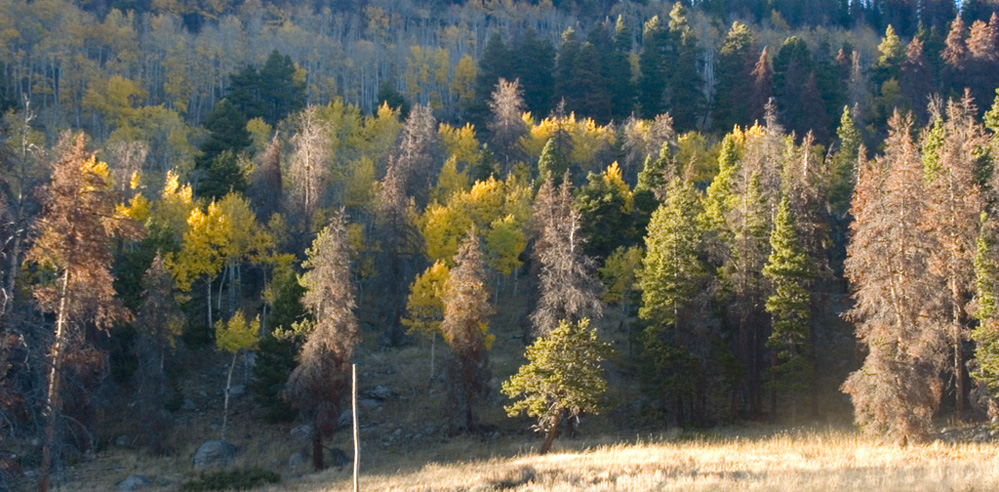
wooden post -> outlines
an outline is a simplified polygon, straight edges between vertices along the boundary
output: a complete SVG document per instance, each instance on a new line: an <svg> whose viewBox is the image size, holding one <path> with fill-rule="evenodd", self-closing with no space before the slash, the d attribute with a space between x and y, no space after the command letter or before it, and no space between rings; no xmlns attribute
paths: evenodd
<svg viewBox="0 0 999 492"><path fill-rule="evenodd" d="M357 386L356 363L352 365L352 409L353 431L354 454L353 467L353 492L359 492L359 458L360 454L359 443L358 413L357 402Z"/></svg>

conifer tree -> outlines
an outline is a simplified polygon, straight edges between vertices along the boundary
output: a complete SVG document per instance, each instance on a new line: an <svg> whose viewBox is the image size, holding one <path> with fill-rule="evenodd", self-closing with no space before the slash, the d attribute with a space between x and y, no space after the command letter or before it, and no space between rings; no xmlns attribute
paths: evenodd
<svg viewBox="0 0 999 492"><path fill-rule="evenodd" d="M515 73L520 82L520 86L523 90L523 103L532 114L542 116L550 113L553 103L554 85L555 49L548 40L539 38L537 34L533 28L528 27L525 31L522 38L512 54Z"/></svg>
<svg viewBox="0 0 999 492"><path fill-rule="evenodd" d="M651 322L643 335L642 361L643 365L643 383L660 401L663 407L670 397L676 402L674 409L679 424L683 423L684 402L692 399L704 373L700 359L695 357L691 330L697 317L697 293L706 277L704 268L698 256L701 234L696 218L702 211L700 200L692 184L674 177L670 184L666 201L653 214L645 241L646 250L641 281L642 299L639 316Z"/></svg>
<svg viewBox="0 0 999 492"><path fill-rule="evenodd" d="M843 214L848 211L853 190L855 177L854 168L858 158L858 152L862 142L860 133L851 116L849 107L844 107L837 133L839 140L839 145L833 158L830 195L830 206L833 212Z"/></svg>
<svg viewBox="0 0 999 492"><path fill-rule="evenodd" d="M747 26L734 21L718 54L718 62L716 73L715 97L711 109L712 127L719 132L730 132L735 124L744 125L750 122L749 103L752 93L752 73L754 61L755 47L752 34Z"/></svg>
<svg viewBox="0 0 999 492"><path fill-rule="evenodd" d="M753 88L749 103L749 108L750 120L756 122L763 120L766 112L766 106L773 96L774 90L773 72L769 64L767 47L764 47L755 65L751 74L753 82Z"/></svg>
<svg viewBox="0 0 999 492"><path fill-rule="evenodd" d="M670 113L678 130L684 132L699 128L704 116L705 101L702 89L703 82L699 66L697 41L686 17L687 12L682 2L676 2L670 12L669 35L675 56L669 70L667 81Z"/></svg>
<svg viewBox="0 0 999 492"><path fill-rule="evenodd" d="M448 391L451 408L457 409L467 431L473 433L479 431L474 412L474 406L485 390L488 379L488 363L487 352L496 336L488 334L488 321L494 312L489 302L489 290L485 283L486 279L485 266L481 257L478 237L473 228L459 248L454 260L455 266L450 272L443 298L444 314L440 327L446 341L453 350L455 358L449 369L450 382Z"/></svg>
<svg viewBox="0 0 999 492"><path fill-rule="evenodd" d="M800 244L796 230L797 222L786 197L781 201L770 238L771 252L767 265L763 268L763 275L770 281L772 293L766 302L766 308L773 318L773 329L767 341L767 346L775 350L775 364L770 371L772 379L769 385L772 390L790 393L792 401L792 422L795 418L798 395L810 386L814 369L809 359L811 349L810 344L811 300L810 285L815 273L810 259Z"/></svg>
<svg viewBox="0 0 999 492"><path fill-rule="evenodd" d="M980 231L976 241L975 261L975 295L973 305L975 309L973 314L980 324L972 331L971 337L975 342L975 367L970 375L985 388L990 399L989 406L990 417L995 417L999 409L997 405L999 401L999 313L996 308L999 294L999 233L998 222L987 213L982 213Z"/></svg>
<svg viewBox="0 0 999 492"><path fill-rule="evenodd" d="M542 150L538 163L538 176L541 181L551 179L558 183L561 179L569 170L569 164L566 158L559 151L554 138L549 138Z"/></svg>
<svg viewBox="0 0 999 492"><path fill-rule="evenodd" d="M637 87L638 101L642 116L646 118L652 118L664 112L664 99L668 75L666 71L671 64L673 53L669 40L668 31L662 24L658 16L654 16L645 23L642 38L642 48L639 58L640 73Z"/></svg>
<svg viewBox="0 0 999 492"><path fill-rule="evenodd" d="M931 174L927 185L928 203L925 226L936 239L936 246L931 253L929 261L930 272L938 278L941 284L939 291L947 292L943 300L944 307L938 316L941 325L945 326L952 349L956 404L955 411L958 420L963 418L965 392L964 385L964 358L963 345L968 336L967 301L974 289L974 255L979 228L978 218L984 210L985 204L975 177L979 161L978 154L986 143L984 130L976 120L977 110L967 90L960 104L951 100L947 108L947 120L943 128L943 139L936 153L935 171Z"/></svg>
<svg viewBox="0 0 999 492"><path fill-rule="evenodd" d="M597 282L593 279L594 261L583 253L582 245L584 241L581 232L581 214L573 205L571 182L566 175L557 190L550 178L543 183L536 197L532 219L539 236L535 244L533 254L541 269L539 273L539 296L536 307L530 317L536 335L543 336L556 327L561 319L574 323L583 318L595 318L602 314L602 306L596 290Z"/></svg>
<svg viewBox="0 0 999 492"><path fill-rule="evenodd" d="M174 296L174 280L161 254L157 253L143 278L144 289L142 302L136 313L137 332L134 349L138 359L138 366L134 378L137 388L135 398L139 421L143 423L141 435L142 444L151 452L157 454L164 451L164 440L173 420L165 410L169 390L165 369L167 358L181 332L185 321Z"/></svg>
<svg viewBox="0 0 999 492"><path fill-rule="evenodd" d="M535 429L545 434L545 440L539 452L543 455L549 451L562 421L577 422L582 414L597 414L603 409L602 400L608 386L601 363L611 354L612 344L599 340L596 328L590 328L588 319L584 318L576 323L569 323L564 320L546 336L539 338L525 350L528 364L521 366L517 373L502 384L502 393L515 400L513 404L504 407L509 417L513 417L525 412L528 416L538 419Z"/></svg>
<svg viewBox="0 0 999 492"><path fill-rule="evenodd" d="M76 356L82 362L88 361L85 334L88 325L105 331L116 321L130 319L131 315L116 296L110 271L113 257L108 248L108 238L118 235L136 240L145 232L136 224L116 210L107 165L86 152L83 134L79 134L72 145L53 164L51 181L43 190L43 212L36 226L37 237L25 260L47 271L49 280L36 285L32 292L41 310L54 315L54 334L46 356L49 365L44 413L44 442L40 467L39 492L47 491L62 402L62 376L68 359Z"/></svg>
<svg viewBox="0 0 999 492"><path fill-rule="evenodd" d="M927 219L927 207L922 165L910 133L912 120L897 113L890 120L890 130L884 154L873 163L861 161L851 212L855 219L852 225L845 275L851 283L856 303L847 316L857 323L857 338L867 345L869 351L861 369L851 374L843 386L843 391L849 394L854 404L856 421L870 434L891 436L901 441L920 441L928 435L941 393L939 374L946 362L939 355L946 344L946 336L932 324L931 310L939 290L935 279L925 273L929 266L929 256L938 246L924 230Z"/></svg>
<svg viewBox="0 0 999 492"><path fill-rule="evenodd" d="M299 364L291 374L283 395L295 407L309 414L316 424L312 444L313 462L317 471L325 467L323 439L329 437L335 429L343 401L349 390L348 373L354 348L360 337L355 312L356 304L350 264L354 246L349 235L345 218L340 213L332 219L330 224L319 233L306 253L308 258L302 265L306 270L299 280L306 291L301 301L311 314L312 321L300 326L306 337L299 356Z"/></svg>

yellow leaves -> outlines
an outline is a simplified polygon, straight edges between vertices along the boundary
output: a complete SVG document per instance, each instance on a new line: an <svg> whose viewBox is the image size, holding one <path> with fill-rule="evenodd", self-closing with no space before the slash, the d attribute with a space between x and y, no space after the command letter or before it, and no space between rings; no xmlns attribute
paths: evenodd
<svg viewBox="0 0 999 492"><path fill-rule="evenodd" d="M458 95L458 103L459 107L465 107L473 102L475 96L474 83L477 74L477 70L475 62L471 56L466 54L459 61L454 71L454 75L452 79L451 90Z"/></svg>
<svg viewBox="0 0 999 492"><path fill-rule="evenodd" d="M527 243L526 237L512 213L503 218L494 220L486 236L484 250L487 264L495 271L507 276L523 264L518 258L525 248Z"/></svg>
<svg viewBox="0 0 999 492"><path fill-rule="evenodd" d="M534 156L540 155L545 143L550 139L568 137L571 141L572 151L568 157L570 162L580 164L584 170L596 171L597 167L594 158L601 151L614 144L615 138L613 127L599 125L591 118L577 120L574 113L562 117L552 116L544 119L535 125L533 119L529 113L525 113L522 118L524 122L529 128L529 134L521 138L520 143L528 154Z"/></svg>
<svg viewBox="0 0 999 492"><path fill-rule="evenodd" d="M473 124L467 123L462 127L456 128L446 123L442 123L439 128L438 132L441 139L445 146L447 152L454 158L461 162L468 164L474 164L478 162L481 157L479 150L479 143L476 138L475 130Z"/></svg>
<svg viewBox="0 0 999 492"><path fill-rule="evenodd" d="M249 323L247 323L241 309L237 311L227 323L224 323L220 320L215 323L216 337L216 345L219 350L231 353L235 353L241 350L247 350L255 348L259 340L260 321L258 316Z"/></svg>
<svg viewBox="0 0 999 492"><path fill-rule="evenodd" d="M446 202L452 196L457 193L461 193L467 191L469 187L467 169L461 173L457 171L457 159L452 155L444 164L441 171L438 176L437 184L432 192L431 199L441 202Z"/></svg>
<svg viewBox="0 0 999 492"><path fill-rule="evenodd" d="M474 223L469 216L456 207L444 206L437 204L431 204L420 219L418 225L424 237L427 257L433 260L440 260L451 262L458 249L460 243Z"/></svg>
<svg viewBox="0 0 999 492"><path fill-rule="evenodd" d="M410 287L410 294L407 301L407 309L408 317L402 319L402 323L407 326L410 332L418 332L424 335L429 336L440 331L440 325L444 315L444 308L442 300L450 273L448 266L442 260L437 260L434 264L416 278Z"/></svg>
<svg viewBox="0 0 999 492"><path fill-rule="evenodd" d="M621 210L626 213L631 213L633 209L633 195L628 185L624 182L621 171L616 160L602 173L601 177L605 185L609 188L616 189L621 195L625 197L625 203Z"/></svg>
<svg viewBox="0 0 999 492"><path fill-rule="evenodd" d="M137 193L129 202L128 206L118 205L115 213L126 216L141 224L147 224L152 216L152 204L141 193Z"/></svg>

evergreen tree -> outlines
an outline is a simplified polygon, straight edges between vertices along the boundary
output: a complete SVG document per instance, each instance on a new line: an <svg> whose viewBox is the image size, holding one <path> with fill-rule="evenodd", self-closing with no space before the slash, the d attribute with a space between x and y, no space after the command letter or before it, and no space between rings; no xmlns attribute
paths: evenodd
<svg viewBox="0 0 999 492"><path fill-rule="evenodd" d="M196 161L196 169L206 169L211 166L217 156L227 151L235 155L250 147L252 140L250 135L246 128L247 118L238 108L227 99L223 99L215 107L205 122L204 127L210 133L207 139L201 146L201 154Z"/></svg>
<svg viewBox="0 0 999 492"><path fill-rule="evenodd" d="M854 122L848 107L844 107L837 133L839 140L839 145L833 158L832 169L832 180L830 190L830 204L832 211L838 214L845 214L849 209L855 181L854 167L858 159L858 153L862 143L860 132Z"/></svg>
<svg viewBox="0 0 999 492"><path fill-rule="evenodd" d="M996 403L999 398L999 320L997 320L997 296L999 292L999 251L996 246L999 242L999 230L996 219L987 213L982 213L980 232L977 238L974 262L976 275L975 279L974 316L980 323L971 333L971 337L975 342L975 368L970 375L985 388L990 399L989 408L990 417L997 411Z"/></svg>
<svg viewBox="0 0 999 492"><path fill-rule="evenodd" d="M569 171L569 164L566 159L558 150L555 139L550 138L546 143L539 158L538 165L538 178L543 181L548 179L559 180Z"/></svg>
<svg viewBox="0 0 999 492"><path fill-rule="evenodd" d="M629 244L636 239L633 224L633 197L628 185L624 182L619 169L615 162L600 174L589 173L587 184L578 189L576 200L576 206L582 214L582 224L581 231L588 240L583 246L584 253L600 262L620 246Z"/></svg>
<svg viewBox="0 0 999 492"><path fill-rule="evenodd" d="M643 334L642 364L643 368L642 378L644 384L652 394L659 398L662 406L671 398L676 402L673 409L677 416L678 424L683 424L684 401L692 399L699 384L703 383L703 368L692 350L692 331L698 306L696 295L705 279L705 271L698 255L701 232L695 219L702 211L699 198L692 184L673 178L670 184L667 199L653 214L645 241L646 249L641 280L642 302L638 316L651 322Z"/></svg>
<svg viewBox="0 0 999 492"><path fill-rule="evenodd" d="M548 115L552 108L554 93L554 85L555 49L547 39L539 39L533 28L528 28L514 50L513 57L514 72L520 82L520 87L523 91L523 102L527 109L537 116Z"/></svg>
<svg viewBox="0 0 999 492"><path fill-rule="evenodd" d="M513 55L505 44L501 35L497 32L493 32L489 37L478 64L478 69L475 76L475 99L468 111L468 119L479 128L483 128L488 120L489 110L487 102L489 97L500 78L511 80L515 79Z"/></svg>
<svg viewBox="0 0 999 492"><path fill-rule="evenodd" d="M635 102L635 92L632 80L632 69L629 57L632 49L631 33L621 16L618 16L616 23L612 46L608 56L607 70L610 78L609 82L611 102L611 113L615 121L622 122L633 113Z"/></svg>
<svg viewBox="0 0 999 492"><path fill-rule="evenodd" d="M227 98L249 119L263 118L266 123L273 126L290 114L301 110L305 105L305 82L296 78L296 68L290 57L273 50L259 72L252 66L248 66L238 74L230 76L231 87Z"/></svg>
<svg viewBox="0 0 999 492"><path fill-rule="evenodd" d="M699 57L696 39L686 17L686 10L681 2L677 2L670 13L669 36L675 52L675 56L670 67L667 81L670 111L675 126L681 133L699 128L704 116L705 101L702 88L703 82L699 65Z"/></svg>
<svg viewBox="0 0 999 492"><path fill-rule="evenodd" d="M716 132L727 133L737 124L744 125L751 122L748 105L752 95L752 72L755 59L755 46L751 31L743 24L734 21L718 54L718 60L715 72L716 82L714 100L711 109L712 126Z"/></svg>
<svg viewBox="0 0 999 492"><path fill-rule="evenodd" d="M769 385L772 390L786 392L792 396L792 422L795 418L798 395L810 387L814 368L809 360L810 348L811 297L810 285L815 273L809 257L800 245L795 229L797 225L787 197L781 201L770 238L771 253L762 274L772 283L772 293L766 302L766 309L773 319L773 330L767 341L767 345L776 351L775 364L770 371L772 380Z"/></svg>
<svg viewBox="0 0 999 492"><path fill-rule="evenodd" d="M638 96L638 101L642 117L651 119L664 112L665 106L664 98L667 85L667 67L671 67L674 55L673 48L670 43L669 32L661 23L657 15L645 22L642 38L642 48L639 58L640 71L637 90Z"/></svg>
<svg viewBox="0 0 999 492"><path fill-rule="evenodd" d="M513 417L525 412L528 416L538 419L535 429L545 434L545 440L539 452L543 455L549 451L562 421L577 422L582 414L598 414L603 408L602 400L608 386L601 363L611 354L612 344L599 340L596 328L589 328L589 319L583 318L575 324L561 320L558 327L545 336L538 339L525 350L528 364L521 366L517 373L501 385L503 393L516 401L512 404L504 407L509 417Z"/></svg>
<svg viewBox="0 0 999 492"><path fill-rule="evenodd" d="M564 112L567 107L569 111L575 110L575 105L584 102L586 95L578 85L582 82L576 79L576 65L578 61L581 47L574 29L570 26L562 33L555 60L554 87L555 99L560 101L558 111Z"/></svg>

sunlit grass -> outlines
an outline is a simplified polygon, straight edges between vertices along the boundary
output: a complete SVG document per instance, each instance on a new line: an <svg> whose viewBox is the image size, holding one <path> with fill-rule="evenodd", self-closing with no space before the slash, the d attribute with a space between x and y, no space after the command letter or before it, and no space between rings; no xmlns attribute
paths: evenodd
<svg viewBox="0 0 999 492"><path fill-rule="evenodd" d="M495 490L598 491L770 491L948 491L999 490L999 448L994 444L962 443L934 443L904 447L876 442L856 433L837 431L808 431L755 436L721 435L667 440L649 439L623 444L601 444L571 443L544 457L522 451L507 458L460 460L412 466L422 452L417 450L395 469L387 463L362 473L362 490L425 491ZM324 492L351 490L349 469L312 475L265 490L290 490Z"/></svg>

